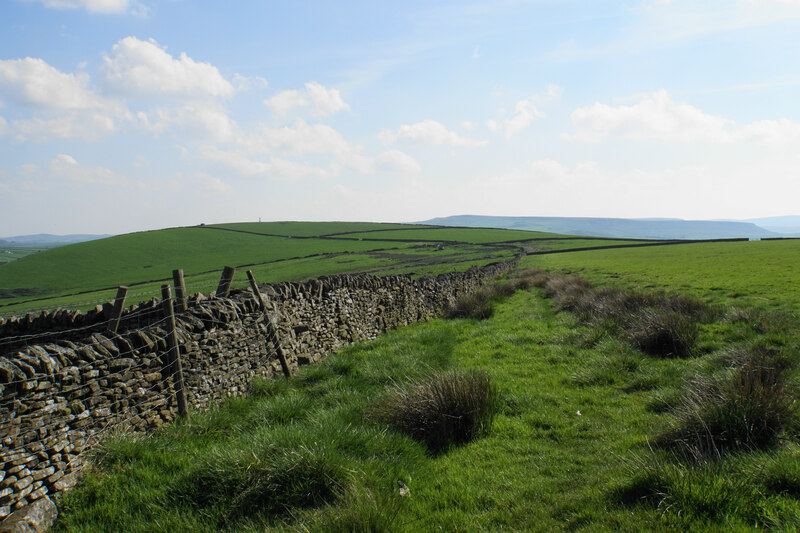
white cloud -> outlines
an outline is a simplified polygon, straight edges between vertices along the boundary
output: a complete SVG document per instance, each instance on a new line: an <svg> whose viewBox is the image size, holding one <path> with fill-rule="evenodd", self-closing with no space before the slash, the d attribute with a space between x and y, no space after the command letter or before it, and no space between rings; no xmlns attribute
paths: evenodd
<svg viewBox="0 0 800 533"><path fill-rule="evenodd" d="M765 120L759 121L743 126L740 131L740 137L744 140L749 139L753 139L770 144L781 144L800 141L800 122L782 118L775 120Z"/></svg>
<svg viewBox="0 0 800 533"><path fill-rule="evenodd" d="M74 139L90 141L96 140L103 135L116 131L117 126L113 117L99 113L76 113L72 112L49 118L35 117L28 119L13 120L12 125L13 134L18 141L29 141L42 142L54 139Z"/></svg>
<svg viewBox="0 0 800 533"><path fill-rule="evenodd" d="M109 187L117 187L128 183L125 178L110 170L102 167L89 167L81 165L71 156L66 154L58 154L49 162L48 169L50 176L67 180L73 185L77 187L83 187L89 185L99 185Z"/></svg>
<svg viewBox="0 0 800 533"><path fill-rule="evenodd" d="M255 135L236 134L232 140L228 149L210 145L201 146L199 150L201 157L221 164L244 176L261 176L294 179L309 178L326 178L339 175L343 169L351 169L360 174L371 174L377 170L415 173L420 170L419 162L398 150L388 150L375 157L363 155L363 147L348 142L339 131L327 125L319 124L310 124L298 118L293 125L276 128L262 127ZM301 157L305 162L292 159Z"/></svg>
<svg viewBox="0 0 800 533"><path fill-rule="evenodd" d="M88 76L84 74L69 74L61 72L41 59L27 57L23 59L0 60L0 95L20 105L37 110L41 109L72 111L99 110L117 109L120 105L100 96L88 88Z"/></svg>
<svg viewBox="0 0 800 533"><path fill-rule="evenodd" d="M108 88L121 94L139 97L172 97L176 98L197 97L230 97L236 89L220 73L218 69L209 63L197 62L182 52L178 58L174 58L154 40L143 41L131 36L118 41L112 48L111 55L104 55L104 63L101 69L103 80Z"/></svg>
<svg viewBox="0 0 800 533"><path fill-rule="evenodd" d="M196 173L193 180L198 184L201 190L206 193L213 195L226 195L232 193L233 191L232 187L218 178L206 173Z"/></svg>
<svg viewBox="0 0 800 533"><path fill-rule="evenodd" d="M525 129L536 119L542 118L546 115L537 108L533 101L529 100L520 100L515 106L515 113L513 117L504 121L506 138L510 138Z"/></svg>
<svg viewBox="0 0 800 533"><path fill-rule="evenodd" d="M23 0L27 2L37 2L48 8L59 9L83 9L91 13L119 14L130 13L138 15L145 15L147 12L147 8L138 2L129 0Z"/></svg>
<svg viewBox="0 0 800 533"><path fill-rule="evenodd" d="M4 117L0 116L0 136L4 135L7 131L8 130L8 126L7 122Z"/></svg>
<svg viewBox="0 0 800 533"><path fill-rule="evenodd" d="M475 124L469 120L465 120L460 123L460 127L465 130L467 131L471 131L475 129Z"/></svg>
<svg viewBox="0 0 800 533"><path fill-rule="evenodd" d="M546 117L545 113L540 110L538 106L560 97L562 90L558 85L553 84L549 84L544 93L535 94L526 99L520 100L515 104L514 113L510 118L500 120L490 119L486 121L486 125L489 130L494 132L505 130L505 137L508 139L527 128L533 121ZM497 113L502 116L506 111L502 109Z"/></svg>
<svg viewBox="0 0 800 533"><path fill-rule="evenodd" d="M467 180L460 176L449 180L411 179L396 182L380 190L357 190L341 184L329 202L339 212L356 211L362 219L412 221L450 214L541 216L622 217L628 218L661 216L694 219L730 218L734 212L738 218L762 216L766 205L770 212L792 212L796 207L796 178L800 160L797 156L787 156L779 161L753 161L743 165L740 161L720 161L702 165L683 165L660 169L615 169L593 161L568 165L554 160L535 160L521 167L502 170L488 175L474 175ZM332 208L327 217L337 216Z"/></svg>
<svg viewBox="0 0 800 533"><path fill-rule="evenodd" d="M308 105L307 99L296 90L288 90L281 92L264 102L267 105L273 109L273 112L280 116L284 116L292 109Z"/></svg>
<svg viewBox="0 0 800 533"><path fill-rule="evenodd" d="M342 99L340 92L336 89L329 89L314 81L305 84L305 91L291 90L283 91L269 99L265 100L265 104L272 108L276 115L283 117L293 109L301 107L309 107L315 116L327 116L341 111L350 109L349 105Z"/></svg>
<svg viewBox="0 0 800 533"><path fill-rule="evenodd" d="M628 139L646 139L670 142L694 142L727 143L753 140L774 143L790 142L800 140L800 123L786 119L766 120L743 126L730 119L709 114L691 105L675 103L665 89L645 96L637 104L616 106L599 103L577 109L570 115L577 133L563 137L574 140L595 141L614 137Z"/></svg>
<svg viewBox="0 0 800 533"><path fill-rule="evenodd" d="M233 77L233 82L237 91L247 91L256 88L264 89L270 86L268 82L265 78L259 76L251 77L244 76L237 73Z"/></svg>
<svg viewBox="0 0 800 533"><path fill-rule="evenodd" d="M213 146L202 146L200 150L200 156L220 164L244 176L274 179L281 179L296 180L306 178L317 178L322 179L330 177L333 173L329 170L321 168L305 163L298 163L275 157L270 157L268 161L259 160L239 152L222 150Z"/></svg>
<svg viewBox="0 0 800 533"><path fill-rule="evenodd" d="M416 160L399 150L388 150L378 155L376 159L376 163L379 169L391 171L394 170L407 174L416 174L420 172L421 166Z"/></svg>
<svg viewBox="0 0 800 533"><path fill-rule="evenodd" d="M362 147L348 142L339 131L327 125L321 124L309 124L301 119L296 119L293 125L276 128L262 127L258 134L246 137L239 141L239 145L249 151L259 153L265 153L278 152L283 155L294 156L302 156L307 154L332 156L335 160L336 165L351 168L361 173L369 173L374 171L374 160L362 155Z"/></svg>
<svg viewBox="0 0 800 533"><path fill-rule="evenodd" d="M293 125L279 128L262 128L258 138L265 148L282 150L293 155L301 155L306 153L329 154L341 157L353 152L354 148L344 138L340 132L328 125L318 124L311 125L301 119L297 119Z"/></svg>
<svg viewBox="0 0 800 533"><path fill-rule="evenodd" d="M28 57L23 59L0 60L0 96L32 111L33 117L12 121L11 129L18 140L34 140L41 141L53 138L70 139L95 139L103 134L115 131L119 121L130 119L130 113L123 104L99 95L88 87L88 75L63 73L41 59Z"/></svg>
<svg viewBox="0 0 800 533"><path fill-rule="evenodd" d="M398 142L417 142L436 146L445 145L456 147L482 147L487 145L488 141L480 141L466 138L454 132L449 130L441 123L431 119L427 119L420 122L408 125L402 125L394 132L385 129L380 132L379 138L383 143L388 145Z"/></svg>
<svg viewBox="0 0 800 533"><path fill-rule="evenodd" d="M337 113L337 112L350 109L349 105L344 102L339 91L335 89L328 89L314 81L305 84L306 90L310 99L312 108L314 112L322 116Z"/></svg>
<svg viewBox="0 0 800 533"><path fill-rule="evenodd" d="M184 137L208 139L218 142L233 142L241 136L237 123L229 117L226 111L214 103L205 103L197 102L171 108L160 108L150 113L138 112L137 117L142 126L156 135L160 135L167 131L171 131Z"/></svg>

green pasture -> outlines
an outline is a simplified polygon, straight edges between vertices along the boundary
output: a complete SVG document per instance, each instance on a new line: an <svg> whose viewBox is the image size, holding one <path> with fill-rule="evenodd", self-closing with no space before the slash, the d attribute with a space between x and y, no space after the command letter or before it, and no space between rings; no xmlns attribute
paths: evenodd
<svg viewBox="0 0 800 533"><path fill-rule="evenodd" d="M534 239L506 243L520 246L528 253L544 252L555 250L562 250L578 248L595 248L609 246L634 246L638 243L636 241L607 239L556 238L548 239L535 237Z"/></svg>
<svg viewBox="0 0 800 533"><path fill-rule="evenodd" d="M377 232L348 233L339 237L349 239L374 239L399 240L429 241L433 242L442 241L477 243L492 243L513 241L534 238L545 238L562 237L562 235L518 230L488 229L476 228L422 227L416 229L402 229Z"/></svg>
<svg viewBox="0 0 800 533"><path fill-rule="evenodd" d="M185 273L191 275L210 270L220 269L226 265L243 265L322 254L364 251L384 247L381 243L307 239L295 240L288 238L208 230L201 228L178 228L135 233L61 247L5 265L0 270L0 285L4 288L37 288L43 296L121 285L128 285L170 277L173 269L183 268ZM394 243L393 248L405 247L404 243Z"/></svg>
<svg viewBox="0 0 800 533"><path fill-rule="evenodd" d="M359 222L308 222L286 221L285 222L233 223L206 225L205 228L221 228L265 234L308 237L317 236L324 236L332 234L356 232L370 232L415 227L424 228L428 226L415 226L406 224Z"/></svg>
<svg viewBox="0 0 800 533"><path fill-rule="evenodd" d="M399 329L370 342L350 346L292 377L254 382L250 394L144 437L114 438L98 449L96 464L78 488L65 496L55 531L561 531L792 531L800 528L800 450L796 424L770 447L741 449L699 462L686 461L654 444L677 421L677 408L691 383L730 376L735 354L758 347L785 360L791 394L796 394L800 341L794 316L800 298L799 241L701 243L570 252L524 257L519 269L534 268L586 278L597 286L685 294L715 305L697 322L694 349L688 358L660 357L641 352L605 322L592 324L558 308L538 287L520 291L497 304L489 319L436 320ZM221 265L240 265L233 288L248 287L243 270L251 269L260 283L346 272L431 275L510 258L519 247L539 251L625 244L629 241L532 239L527 232L454 228L372 231L362 225L288 223L283 237L274 237L278 223L226 225L253 233L196 227L115 237L138 251L113 264L135 279L157 267L166 279L177 265L184 267L189 292L215 290ZM391 386L443 369L486 371L501 394L500 410L489 434L439 455L370 418L370 408ZM241 505L241 493L253 468L274 480L256 505ZM157 295L161 282L153 281L133 288L142 299ZM295 238L341 232L363 239ZM187 261L176 265L166 252L179 249ZM320 499L309 501L302 486L318 492ZM118 250L109 244L94 260ZM18 261L24 263L73 246ZM93 295L108 301L112 290ZM91 256L88 248L76 257Z"/></svg>
<svg viewBox="0 0 800 533"><path fill-rule="evenodd" d="M245 270L251 270L259 283L271 283L352 272L364 272L375 275L406 274L417 276L435 276L442 273L464 271L471 267L511 259L515 253L509 250L477 249L467 246L462 246L451 253L434 255L429 251L422 252L411 249L394 249L377 252L350 252L322 255L313 257L272 261L238 268L231 286L232 289L249 289L249 283ZM114 299L117 291L115 287L88 292L77 295L57 296L42 301L38 307L36 301L0 307L0 315L62 307L86 310ZM128 304L161 297L161 286L166 283L172 284L171 270L164 279L130 287L126 303ZM207 294L217 288L222 270L216 270L199 274L185 275L186 288L189 293L201 292ZM433 255L434 262L427 260Z"/></svg>
<svg viewBox="0 0 800 533"><path fill-rule="evenodd" d="M273 222L187 227L135 233L61 247L4 265L0 269L0 314L6 315L34 310L61 307L87 308L112 299L119 284L131 287L128 304L160 295L160 285L170 280L174 269L183 268L189 291L209 292L216 288L223 266L236 266L240 271L233 286L248 286L244 270L252 270L259 282L277 282L355 271L379 274L400 273L431 275L511 258L515 250L468 244L437 246L437 241L417 242L315 238L308 235L392 228L398 225L358 223L289 223ZM461 230L461 241L470 242L473 229ZM385 231L375 231L374 235L384 235Z"/></svg>
<svg viewBox="0 0 800 533"><path fill-rule="evenodd" d="M0 246L0 263L6 263L34 254L51 249L49 248L41 248L19 247L6 247Z"/></svg>
<svg viewBox="0 0 800 533"><path fill-rule="evenodd" d="M617 284L692 294L707 300L725 300L731 303L795 309L800 302L800 240L777 240L771 241L700 243L663 246L587 251L526 257L523 261L525 266L566 271L593 281L613 282Z"/></svg>
<svg viewBox="0 0 800 533"><path fill-rule="evenodd" d="M97 466L61 503L56 532L148 531L240 532L459 531L793 531L800 527L800 504L797 498L800 457L797 445L790 440L766 451L743 451L706 464L682 464L652 450L653 439L668 426L673 415L664 406L680 395L691 376L721 368L725 351L741 341L739 333L758 336L743 323L737 332L724 328L703 330L702 344L719 346L696 359L665 359L644 354L567 313L557 313L539 289L529 289L497 305L491 319L436 320L399 329L370 342L349 346L320 364L303 368L290 381L280 377L253 383L250 396L234 399L207 413L193 412L191 421L174 424L147 437L119 438L107 441L97 454ZM429 454L423 445L372 420L367 413L388 388L442 369L487 371L501 394L501 407L489 434L438 455ZM276 481L247 494L257 503L242 505L241 492L251 489L244 481L252 469ZM640 487L656 479L663 494L649 495ZM319 497L312 503L293 487L310 487Z"/></svg>

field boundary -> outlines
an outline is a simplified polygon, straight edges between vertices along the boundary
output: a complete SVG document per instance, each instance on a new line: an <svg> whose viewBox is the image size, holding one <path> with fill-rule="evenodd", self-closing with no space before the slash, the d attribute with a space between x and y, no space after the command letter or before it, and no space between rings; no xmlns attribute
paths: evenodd
<svg viewBox="0 0 800 533"><path fill-rule="evenodd" d="M364 274L348 274L257 286L259 291L235 291L231 297L205 297L199 293L187 298L186 311L176 314L174 331L166 314L167 299L130 310L119 333L95 330L112 322L48 334L0 338L0 460L4 465L0 486L0 519L44 497L56 495L74 486L96 443L113 432L146 432L176 418L180 411L180 390L184 390L189 405L203 410L229 397L245 392L253 376L270 376L318 361L349 343L372 339L387 330L438 316L458 298L470 294L518 264L519 256L512 260L471 268L467 271L414 279L407 275L377 277Z"/></svg>

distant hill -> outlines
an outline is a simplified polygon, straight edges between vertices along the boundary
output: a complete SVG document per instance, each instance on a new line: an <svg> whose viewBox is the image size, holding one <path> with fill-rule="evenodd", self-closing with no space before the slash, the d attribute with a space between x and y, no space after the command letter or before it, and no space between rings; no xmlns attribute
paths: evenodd
<svg viewBox="0 0 800 533"><path fill-rule="evenodd" d="M770 231L796 236L800 236L800 216L780 216L776 217L772 217L758 218L745 220L745 222L750 222Z"/></svg>
<svg viewBox="0 0 800 533"><path fill-rule="evenodd" d="M427 224L449 226L502 228L601 237L655 239L700 239L781 237L786 235L763 228L751 222L735 221L696 221L676 219L637 219L546 217L504 217L462 215L436 218L421 223Z"/></svg>
<svg viewBox="0 0 800 533"><path fill-rule="evenodd" d="M83 234L55 235L51 234L35 234L33 235L27 235L7 237L0 238L0 246L15 247L52 247L100 239L112 236L108 234L99 235Z"/></svg>

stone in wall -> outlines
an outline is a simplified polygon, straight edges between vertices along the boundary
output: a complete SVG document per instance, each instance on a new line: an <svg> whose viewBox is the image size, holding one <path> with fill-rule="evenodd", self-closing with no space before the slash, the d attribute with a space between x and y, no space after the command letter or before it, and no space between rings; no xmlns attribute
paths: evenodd
<svg viewBox="0 0 800 533"><path fill-rule="evenodd" d="M0 426L0 519L46 497L54 497L73 486L88 454L84 453L111 431L143 432L157 428L178 416L171 372L165 369L167 343L159 302L154 300L127 309L118 335L104 334L104 307L85 314L63 310L1 323L0 337ZM261 290L268 300L268 310L262 313L250 291L233 291L229 298L219 299L196 294L189 298L189 309L175 319L187 398L192 407L205 410L228 397L245 392L253 377L278 375L281 370L268 335L267 321L271 321L291 367L316 362L349 343L374 338L384 331L437 316L458 297L474 291L486 282L512 268L514 261L416 280L407 275L376 277L363 274L330 276L304 281L265 285ZM1 343L6 336L51 323L55 329L34 337L42 342L19 345ZM62 334L60 329L78 324L90 325L79 335L74 332Z"/></svg>

